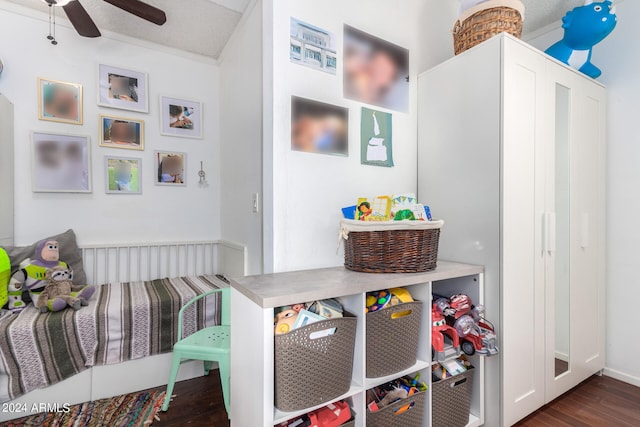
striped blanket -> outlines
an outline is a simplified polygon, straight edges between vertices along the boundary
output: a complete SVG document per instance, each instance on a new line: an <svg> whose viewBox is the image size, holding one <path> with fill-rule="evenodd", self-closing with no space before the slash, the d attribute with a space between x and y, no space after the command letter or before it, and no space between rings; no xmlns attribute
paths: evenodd
<svg viewBox="0 0 640 427"><path fill-rule="evenodd" d="M177 335L177 319L179 309L194 297L211 289L229 286L214 275L135 282L117 283L99 286L87 306L77 311L69 309L54 313L40 313L32 304L17 315L10 315L0 319L0 402L11 400L30 391L56 383L95 365L111 364L171 351ZM184 336L188 335L203 327L220 324L220 294L215 294L198 302L185 311L183 322Z"/></svg>

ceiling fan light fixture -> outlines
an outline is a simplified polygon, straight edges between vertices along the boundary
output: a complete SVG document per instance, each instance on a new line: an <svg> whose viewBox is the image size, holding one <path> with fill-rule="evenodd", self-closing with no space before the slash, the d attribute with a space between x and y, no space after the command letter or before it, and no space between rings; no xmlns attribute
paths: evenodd
<svg viewBox="0 0 640 427"><path fill-rule="evenodd" d="M61 7L66 5L72 1L73 0L43 0L44 3L51 6L59 6Z"/></svg>

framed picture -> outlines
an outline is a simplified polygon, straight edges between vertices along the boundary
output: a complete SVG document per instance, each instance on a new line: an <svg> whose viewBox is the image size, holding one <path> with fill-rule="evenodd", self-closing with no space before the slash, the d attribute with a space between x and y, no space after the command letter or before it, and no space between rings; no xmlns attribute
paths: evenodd
<svg viewBox="0 0 640 427"><path fill-rule="evenodd" d="M186 163L187 159L186 153L175 152L155 151L155 163L156 168L155 179L156 185L177 186L186 186Z"/></svg>
<svg viewBox="0 0 640 427"><path fill-rule="evenodd" d="M160 134L165 135L192 138L202 138L202 103L197 101L192 101L164 96L160 96L161 128Z"/></svg>
<svg viewBox="0 0 640 427"><path fill-rule="evenodd" d="M144 121L119 117L100 115L100 136L99 145L105 147L120 148L136 150L144 150Z"/></svg>
<svg viewBox="0 0 640 427"><path fill-rule="evenodd" d="M105 178L106 186L106 193L113 194L142 194L141 164L142 160L138 158L132 158L105 156L105 168L106 174Z"/></svg>
<svg viewBox="0 0 640 427"><path fill-rule="evenodd" d="M148 113L148 82L146 73L100 64L98 67L99 80L98 97L98 105L114 108Z"/></svg>
<svg viewBox="0 0 640 427"><path fill-rule="evenodd" d="M393 158L392 135L392 115L393 114L361 107L361 164L366 165L389 167L394 166Z"/></svg>
<svg viewBox="0 0 640 427"><path fill-rule="evenodd" d="M337 66L336 41L335 35L331 32L291 17L290 20L290 62L302 65L331 74L335 75Z"/></svg>
<svg viewBox="0 0 640 427"><path fill-rule="evenodd" d="M89 136L74 135L33 131L32 136L32 188L34 192L72 192L87 193L91 192L91 179L90 140Z"/></svg>
<svg viewBox="0 0 640 427"><path fill-rule="evenodd" d="M68 123L81 125L83 123L82 110L82 85L78 84L46 79L42 78L38 78L38 101L39 119L44 120Z"/></svg>
<svg viewBox="0 0 640 427"><path fill-rule="evenodd" d="M301 151L313 153L348 156L348 109L338 106L304 98L292 96L291 101L291 149L295 151Z"/></svg>
<svg viewBox="0 0 640 427"><path fill-rule="evenodd" d="M409 112L409 50L344 24L343 51L343 97L388 109Z"/></svg>

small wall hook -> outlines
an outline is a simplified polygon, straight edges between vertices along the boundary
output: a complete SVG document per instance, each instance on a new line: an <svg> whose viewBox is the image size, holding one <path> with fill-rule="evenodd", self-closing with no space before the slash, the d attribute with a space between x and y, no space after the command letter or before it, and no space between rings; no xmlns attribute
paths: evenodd
<svg viewBox="0 0 640 427"><path fill-rule="evenodd" d="M201 166L199 173L198 171L199 181L199 186L205 187L206 185L207 187L206 174L206 173L203 168L203 163L202 161L200 162Z"/></svg>

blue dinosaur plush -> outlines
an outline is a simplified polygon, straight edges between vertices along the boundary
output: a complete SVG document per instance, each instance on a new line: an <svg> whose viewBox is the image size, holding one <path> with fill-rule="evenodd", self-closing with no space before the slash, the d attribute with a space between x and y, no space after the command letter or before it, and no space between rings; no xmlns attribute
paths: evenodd
<svg viewBox="0 0 640 427"><path fill-rule="evenodd" d="M564 37L545 51L549 55L593 78L601 76L601 70L591 63L592 47L608 36L615 28L617 21L616 10L611 1L594 2L593 0L585 0L585 5L575 8L567 13L562 19L564 32Z"/></svg>

